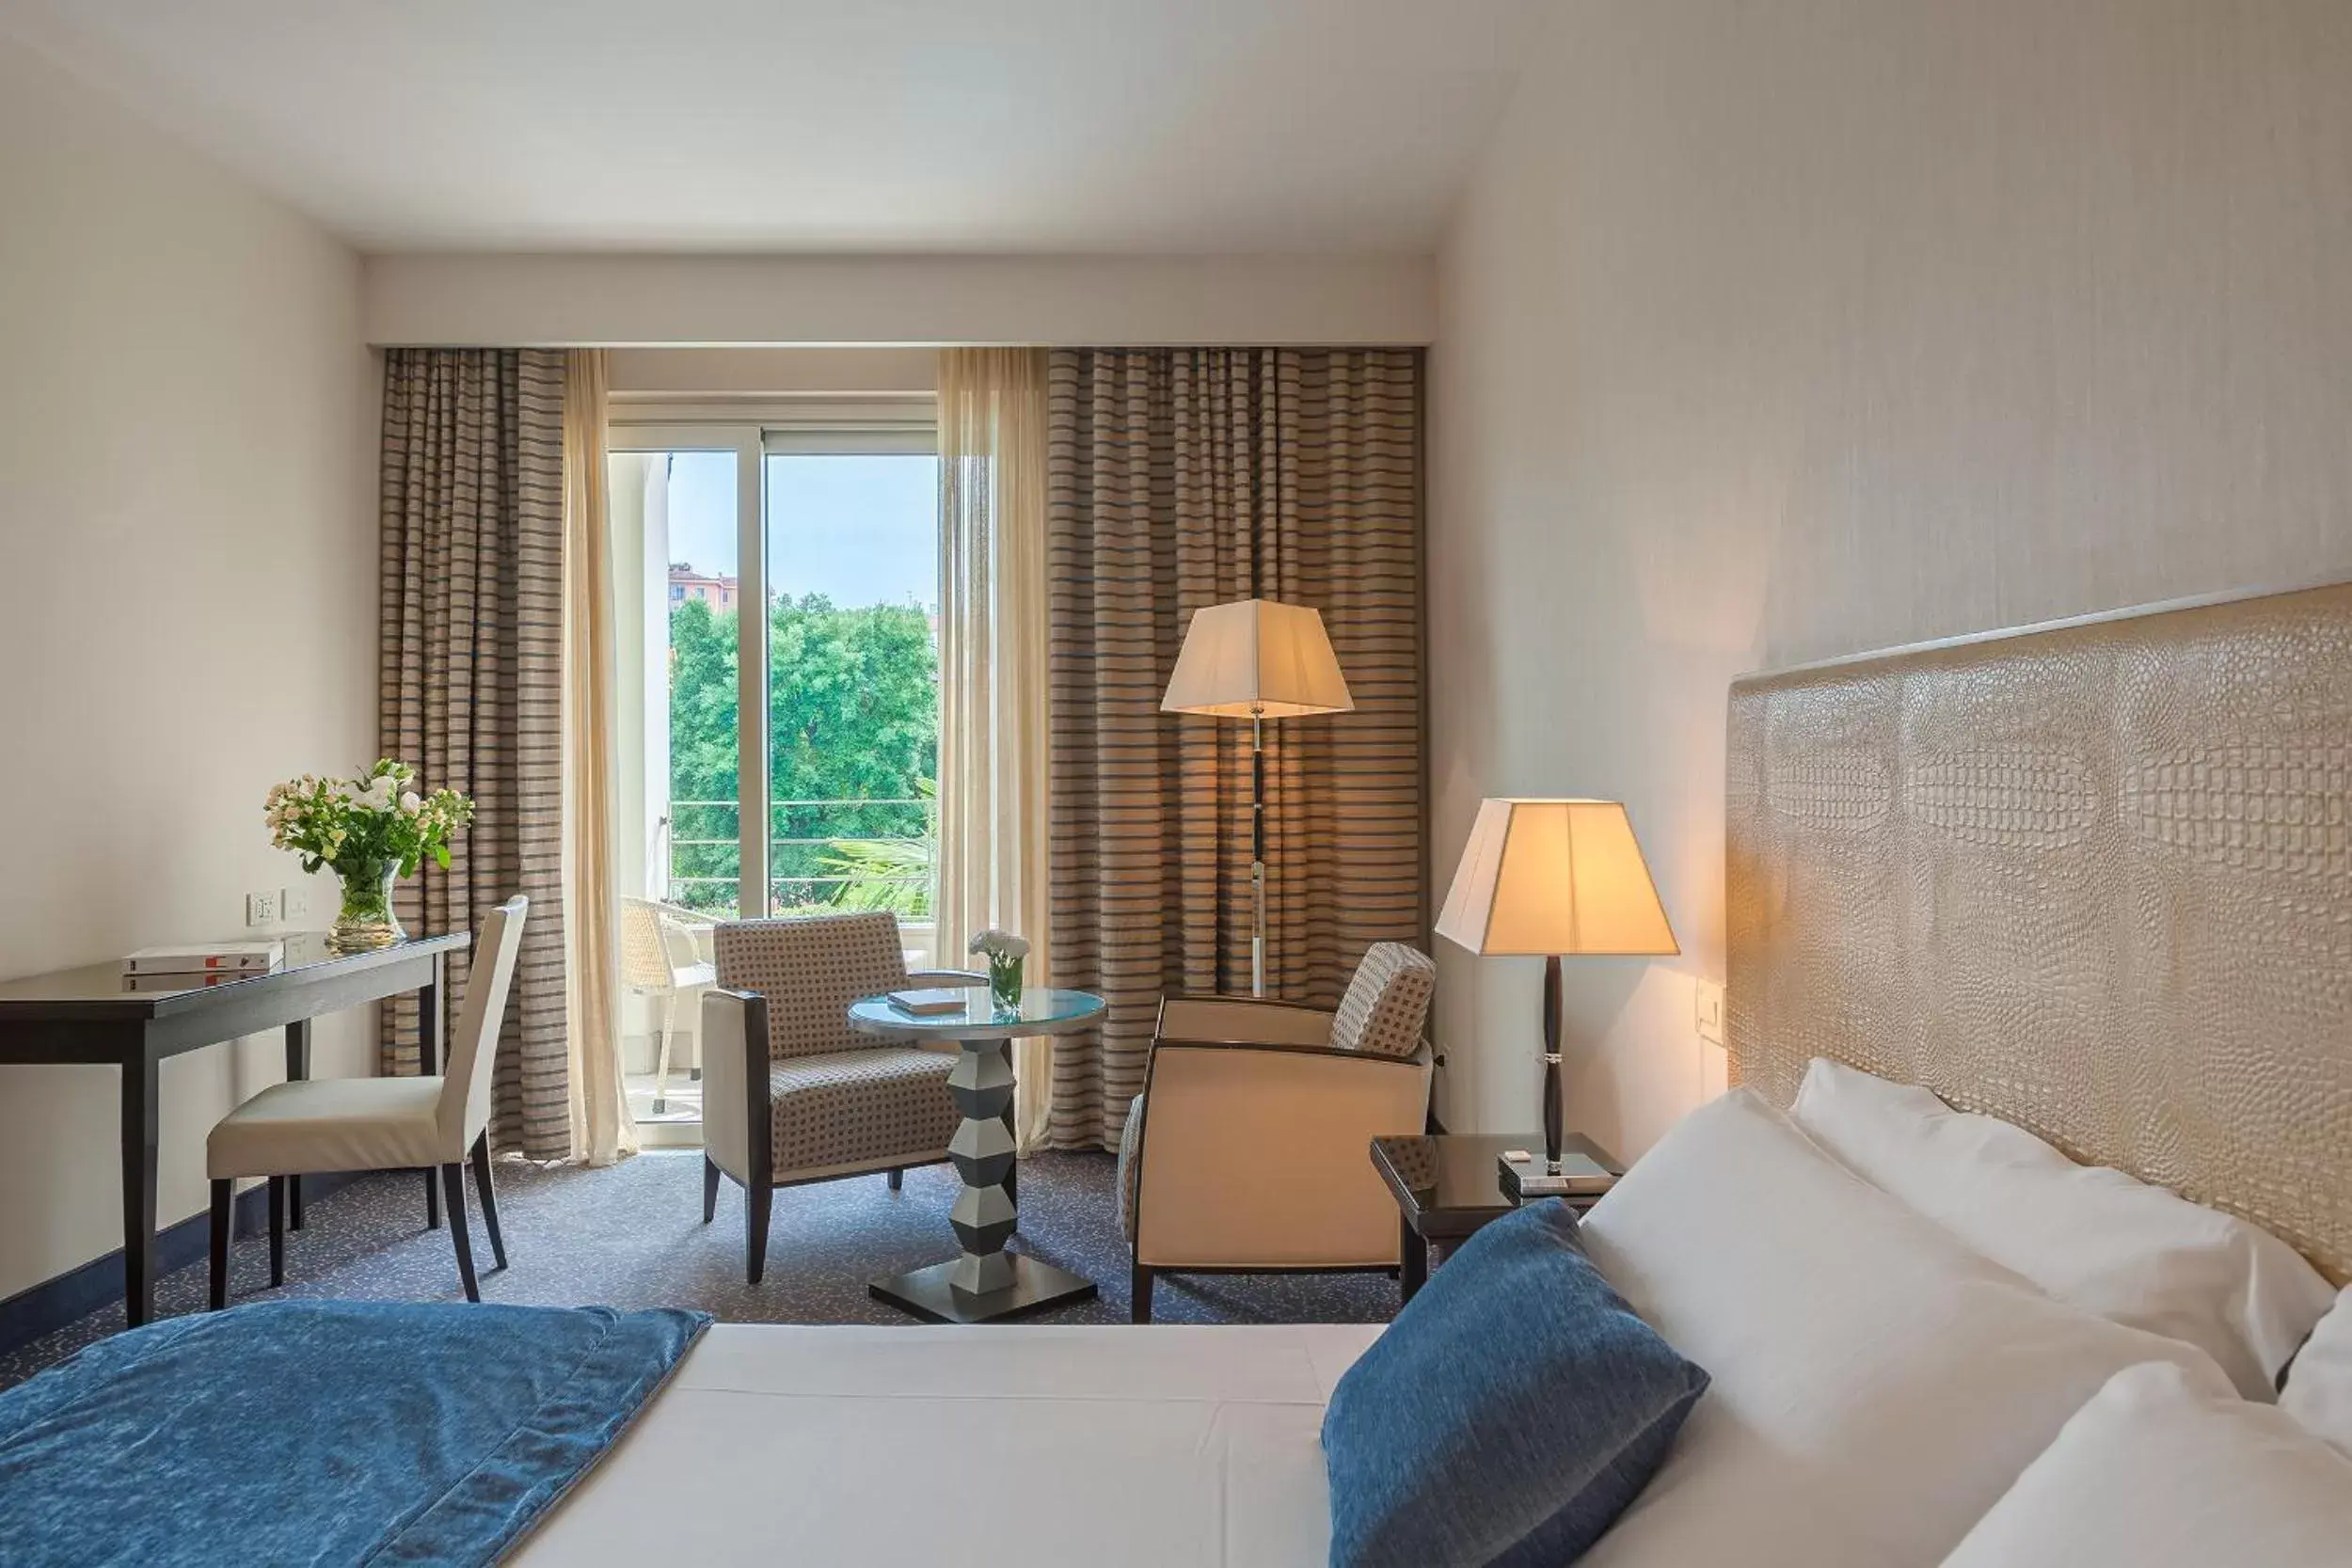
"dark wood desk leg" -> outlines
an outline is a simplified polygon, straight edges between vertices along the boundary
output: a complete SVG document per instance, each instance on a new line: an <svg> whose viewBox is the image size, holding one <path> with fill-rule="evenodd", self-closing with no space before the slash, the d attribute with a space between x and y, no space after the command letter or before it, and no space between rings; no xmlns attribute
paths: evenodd
<svg viewBox="0 0 2352 1568"><path fill-rule="evenodd" d="M419 1073L429 1076L438 1071L442 985L445 972L442 956L437 953L431 956L430 979L418 991ZM441 1223L439 1172L429 1166L424 1172L428 1228L438 1228Z"/></svg>
<svg viewBox="0 0 2352 1568"><path fill-rule="evenodd" d="M285 1026L286 1080L293 1082L307 1080L310 1071L310 1021L301 1019ZM295 1231L304 1227L303 1179L297 1174L288 1178L289 1227Z"/></svg>
<svg viewBox="0 0 2352 1568"><path fill-rule="evenodd" d="M1400 1302L1408 1302L1426 1281L1428 1270L1428 1251L1426 1242L1416 1232L1411 1224L1401 1220L1401 1258Z"/></svg>
<svg viewBox="0 0 2352 1568"><path fill-rule="evenodd" d="M124 1229L125 1309L127 1323L135 1328L151 1321L154 1307L158 1132L157 1060L143 1037L137 1037L122 1065L121 1098L121 1173Z"/></svg>

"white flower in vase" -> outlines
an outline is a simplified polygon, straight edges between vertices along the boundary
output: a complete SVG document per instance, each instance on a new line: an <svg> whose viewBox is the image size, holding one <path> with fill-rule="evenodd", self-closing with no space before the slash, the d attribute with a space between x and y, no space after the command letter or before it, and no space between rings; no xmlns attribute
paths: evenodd
<svg viewBox="0 0 2352 1568"><path fill-rule="evenodd" d="M969 953L987 956L992 959L1002 958L1015 960L1025 958L1030 948L1025 939L992 927L973 936L968 947Z"/></svg>
<svg viewBox="0 0 2352 1568"><path fill-rule="evenodd" d="M986 956L988 963L992 1000L999 1009L1017 1007L1023 995L1025 960L1030 945L1021 937L992 927L976 935L967 946L970 953Z"/></svg>

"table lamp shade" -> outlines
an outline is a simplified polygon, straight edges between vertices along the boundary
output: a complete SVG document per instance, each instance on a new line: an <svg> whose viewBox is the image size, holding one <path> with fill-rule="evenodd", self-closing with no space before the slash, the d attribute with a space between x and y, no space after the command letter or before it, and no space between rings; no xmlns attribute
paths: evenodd
<svg viewBox="0 0 2352 1568"><path fill-rule="evenodd" d="M1279 718L1353 710L1353 702L1317 610L1258 598L1201 608L1194 612L1161 705L1163 711L1210 714L1236 718Z"/></svg>
<svg viewBox="0 0 2352 1568"><path fill-rule="evenodd" d="M1476 954L1676 956L1679 951L1622 803L1602 800L1488 799L1484 800L1435 927L1438 934Z"/></svg>

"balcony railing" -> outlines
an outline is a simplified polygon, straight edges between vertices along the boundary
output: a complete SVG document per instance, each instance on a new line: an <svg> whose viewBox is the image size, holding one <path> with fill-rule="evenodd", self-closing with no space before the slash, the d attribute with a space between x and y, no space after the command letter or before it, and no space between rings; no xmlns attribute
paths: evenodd
<svg viewBox="0 0 2352 1568"><path fill-rule="evenodd" d="M778 913L846 908L892 910L908 919L929 918L935 885L936 802L925 798L775 800L769 801L769 908ZM733 800L673 800L669 831L657 864L672 900L687 907L730 916L739 906L740 879L739 804Z"/></svg>

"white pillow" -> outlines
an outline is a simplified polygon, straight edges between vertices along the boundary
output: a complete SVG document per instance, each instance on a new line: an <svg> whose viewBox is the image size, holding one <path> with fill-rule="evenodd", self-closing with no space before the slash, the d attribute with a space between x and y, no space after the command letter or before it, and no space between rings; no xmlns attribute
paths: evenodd
<svg viewBox="0 0 2352 1568"><path fill-rule="evenodd" d="M2352 1289L2347 1289L2320 1322L2289 1366L2279 1405L2301 1425L2352 1458Z"/></svg>
<svg viewBox="0 0 2352 1568"><path fill-rule="evenodd" d="M2199 1205L2116 1170L2077 1164L2032 1133L1992 1117L1953 1111L1925 1088L1895 1084L1819 1057L1810 1065L1791 1113L1797 1122L1856 1173L1950 1231L1976 1251L2027 1278L2055 1298L2092 1313L2200 1346L2217 1361L2245 1398L2271 1401L2278 1373L2330 1304L2335 1291L2294 1248L2251 1223Z"/></svg>
<svg viewBox="0 0 2352 1568"><path fill-rule="evenodd" d="M2239 1399L2223 1378L2193 1375L2180 1367L2146 1364L2119 1372L2072 1420L1947 1559L1943 1568L2212 1568L2232 1563L2274 1568L2341 1568L2352 1559L2352 1463L2306 1433L2278 1409Z"/></svg>
<svg viewBox="0 0 2352 1568"><path fill-rule="evenodd" d="M2116 1370L2150 1359L2175 1360L2220 1375L2196 1348L2120 1326L2057 1303L1847 1170L1768 1103L1743 1089L1693 1112L1633 1166L1581 1227L1590 1257L1642 1317L1714 1380L1689 1418L1673 1453L1640 1498L1582 1560L1589 1568L1681 1568L1722 1562L1751 1568L1868 1568L1937 1562Z"/></svg>

